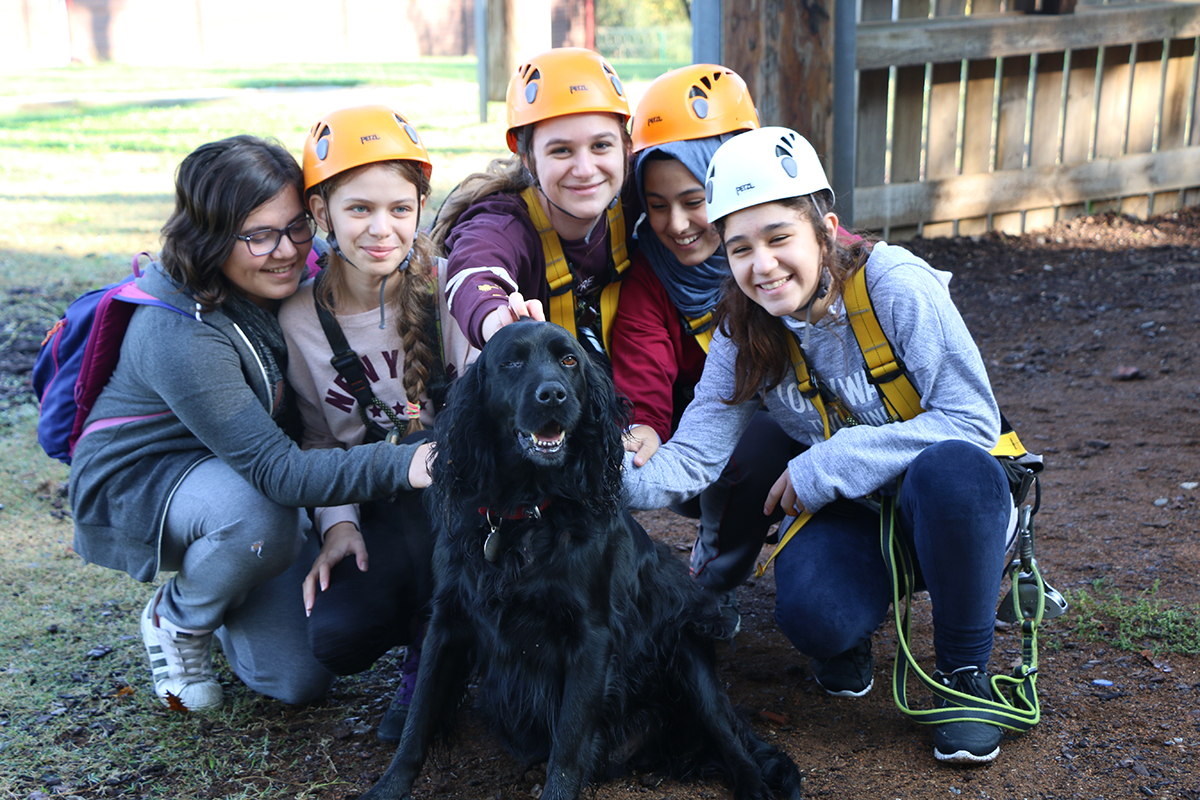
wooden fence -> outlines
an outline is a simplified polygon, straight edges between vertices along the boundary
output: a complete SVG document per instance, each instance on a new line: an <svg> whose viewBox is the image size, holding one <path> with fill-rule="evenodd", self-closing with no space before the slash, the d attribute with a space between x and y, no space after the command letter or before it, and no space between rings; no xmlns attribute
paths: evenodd
<svg viewBox="0 0 1200 800"><path fill-rule="evenodd" d="M1015 233L1050 225L1056 220L1110 209L1143 217L1200 202L1200 138L1196 130L1200 68L1200 2L1134 2L1082 5L1067 15L1025 14L1005 9L1004 0L863 0L855 39L858 95L854 159L853 224L898 240L913 235L969 235L993 228Z"/></svg>

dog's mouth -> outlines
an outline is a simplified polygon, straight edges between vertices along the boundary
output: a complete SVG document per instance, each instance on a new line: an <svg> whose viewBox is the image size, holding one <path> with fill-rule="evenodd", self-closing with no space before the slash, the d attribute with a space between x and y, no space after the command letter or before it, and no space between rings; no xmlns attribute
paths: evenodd
<svg viewBox="0 0 1200 800"><path fill-rule="evenodd" d="M542 455L553 455L559 453L565 445L566 439L566 433L562 426L555 422L550 422L539 430L527 433L519 432L518 439L526 451Z"/></svg>

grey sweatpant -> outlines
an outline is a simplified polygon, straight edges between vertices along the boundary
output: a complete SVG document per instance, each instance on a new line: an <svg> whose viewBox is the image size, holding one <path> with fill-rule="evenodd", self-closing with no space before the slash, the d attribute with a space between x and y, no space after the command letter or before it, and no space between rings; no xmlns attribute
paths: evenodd
<svg viewBox="0 0 1200 800"><path fill-rule="evenodd" d="M160 570L177 573L167 580L156 612L182 628L214 631L234 672L250 688L288 703L304 703L320 698L329 688L333 676L314 659L308 644L301 585L320 548L305 511L280 505L261 494L220 459L211 458L197 465L179 484L168 506L161 546Z"/></svg>

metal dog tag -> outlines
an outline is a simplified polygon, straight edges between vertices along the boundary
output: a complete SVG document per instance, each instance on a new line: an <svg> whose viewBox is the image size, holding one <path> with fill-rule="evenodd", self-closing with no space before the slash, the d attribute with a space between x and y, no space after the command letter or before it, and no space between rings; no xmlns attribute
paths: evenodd
<svg viewBox="0 0 1200 800"><path fill-rule="evenodd" d="M487 511L487 539L484 540L484 556L488 564L496 564L496 558L500 553L500 536L497 532L500 527L500 523L496 522L492 522L492 511Z"/></svg>

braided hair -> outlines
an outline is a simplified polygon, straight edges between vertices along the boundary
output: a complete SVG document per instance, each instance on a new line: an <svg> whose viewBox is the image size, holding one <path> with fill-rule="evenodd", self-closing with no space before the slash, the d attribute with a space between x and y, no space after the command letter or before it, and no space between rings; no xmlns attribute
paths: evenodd
<svg viewBox="0 0 1200 800"><path fill-rule="evenodd" d="M436 250L428 235L418 229L413 241L411 257L406 268L389 278L385 289L384 306L390 311L404 350L404 365L401 382L410 408L421 408L423 397L440 352L437 340L431 341L428 332L437 330L433 325L437 309L437 291L434 268ZM415 186L421 201L429 196L430 181L419 163L405 159L366 164L333 176L309 190L321 194L329 208L328 199L339 186L367 169L379 166L389 169ZM339 264L320 285L315 301L333 312L345 291L345 273ZM418 415L412 414L403 433L407 435L425 429ZM330 265L338 264L334 253L328 255Z"/></svg>

